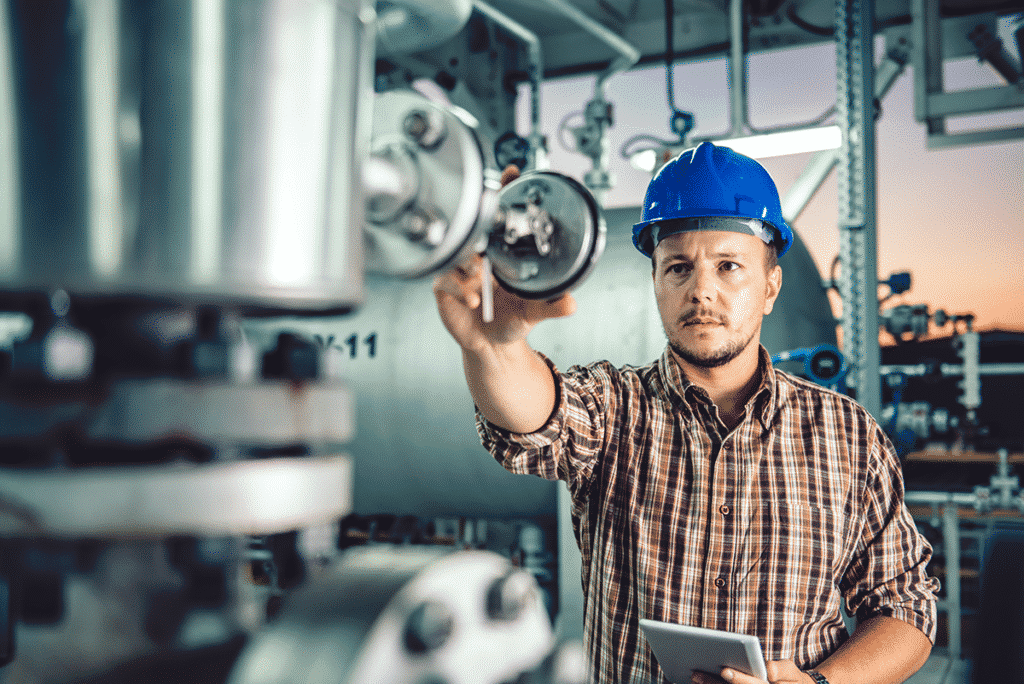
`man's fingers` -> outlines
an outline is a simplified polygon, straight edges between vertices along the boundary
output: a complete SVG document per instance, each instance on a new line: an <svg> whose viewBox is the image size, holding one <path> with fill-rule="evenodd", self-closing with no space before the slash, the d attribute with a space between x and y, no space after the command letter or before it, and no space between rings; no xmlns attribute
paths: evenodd
<svg viewBox="0 0 1024 684"><path fill-rule="evenodd" d="M721 675L723 680L732 684L766 684L763 680L736 670L731 668L723 668Z"/></svg>
<svg viewBox="0 0 1024 684"><path fill-rule="evenodd" d="M472 309L477 308L480 304L480 291L479 277L475 279L456 274L453 270L445 273L435 279L434 288L435 295L440 303L443 296L449 297Z"/></svg>
<svg viewBox="0 0 1024 684"><path fill-rule="evenodd" d="M515 180L520 176L520 170L516 165L510 164L502 171L500 183L502 187Z"/></svg>

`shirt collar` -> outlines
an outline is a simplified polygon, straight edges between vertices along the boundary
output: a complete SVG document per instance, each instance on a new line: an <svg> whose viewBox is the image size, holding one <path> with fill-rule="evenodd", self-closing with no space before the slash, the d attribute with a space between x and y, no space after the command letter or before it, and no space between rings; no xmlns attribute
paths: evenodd
<svg viewBox="0 0 1024 684"><path fill-rule="evenodd" d="M771 418L774 413L776 400L776 382L775 371L769 355L763 345L759 345L759 365L760 383L751 400L763 428L767 430L771 423ZM669 396L674 395L688 410L693 411L692 398L697 391L706 398L704 391L690 382L672 354L670 349L667 345L659 361L662 379Z"/></svg>

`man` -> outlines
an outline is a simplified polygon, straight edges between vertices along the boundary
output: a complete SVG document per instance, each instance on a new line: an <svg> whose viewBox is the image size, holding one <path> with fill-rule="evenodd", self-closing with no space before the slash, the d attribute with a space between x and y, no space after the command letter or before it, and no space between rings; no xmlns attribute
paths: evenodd
<svg viewBox="0 0 1024 684"><path fill-rule="evenodd" d="M879 426L853 400L775 370L759 341L762 317L771 312L783 278L776 260L792 243L774 184L759 163L707 142L666 164L648 187L641 223L634 227L634 245L652 259L653 286L669 345L661 358L646 366L617 369L604 361L560 372L525 341L528 331L542 319L570 314L576 304L567 296L552 302L523 301L497 288L493 323L480 321L480 275L463 268L439 278L435 290L442 321L462 348L467 381L478 409L478 425L484 444L508 470L566 480L572 495L574 522L584 561L585 639L597 682L661 682L664 678L638 627L639 617L757 635L766 654L770 682L882 683L904 681L925 662L934 636L936 582L924 573L931 551L905 509L900 465ZM694 681L750 684L760 681L741 672L694 674ZM844 599L859 623L849 639L839 612Z"/></svg>

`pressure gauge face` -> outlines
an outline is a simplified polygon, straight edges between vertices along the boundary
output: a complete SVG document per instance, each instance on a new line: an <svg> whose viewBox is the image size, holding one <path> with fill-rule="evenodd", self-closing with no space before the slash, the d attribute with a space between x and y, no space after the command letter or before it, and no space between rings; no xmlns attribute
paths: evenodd
<svg viewBox="0 0 1024 684"><path fill-rule="evenodd" d="M596 201L587 188L570 177L555 172L543 171L526 174L511 182L498 193L498 210L495 215L495 225L490 231L486 253L490 259L495 277L507 290L524 298L547 299L572 289L590 273L604 249L606 231L604 222Z"/></svg>

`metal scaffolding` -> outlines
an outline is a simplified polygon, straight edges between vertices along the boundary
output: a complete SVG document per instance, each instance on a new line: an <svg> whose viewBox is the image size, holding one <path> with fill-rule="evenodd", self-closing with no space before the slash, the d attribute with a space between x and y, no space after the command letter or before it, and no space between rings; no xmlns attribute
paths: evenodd
<svg viewBox="0 0 1024 684"><path fill-rule="evenodd" d="M875 136L873 53L873 6L869 0L836 0L837 79L837 118L844 135L838 168L838 218L842 272L840 291L842 298L842 346L851 368L848 380L859 402L877 419L881 411L880 356L878 335Z"/></svg>

